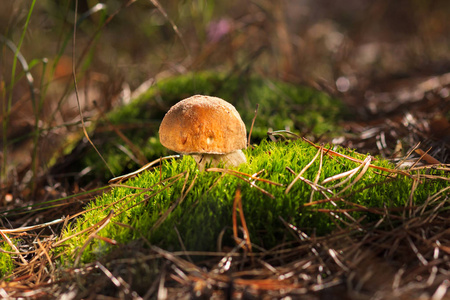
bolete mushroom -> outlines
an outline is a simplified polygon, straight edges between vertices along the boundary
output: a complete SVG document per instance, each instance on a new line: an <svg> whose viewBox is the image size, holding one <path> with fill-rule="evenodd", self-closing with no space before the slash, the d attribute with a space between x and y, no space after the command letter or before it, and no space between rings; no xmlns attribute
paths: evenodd
<svg viewBox="0 0 450 300"><path fill-rule="evenodd" d="M225 166L237 166L242 163L246 163L246 158L241 149L246 148L247 141L246 134L246 127L234 106L222 99L215 97L199 95L195 95L179 102L170 108L163 119L159 131L160 141L163 146L178 153L191 155L196 161L200 170L203 171L207 164L211 163L211 166L216 166L222 161Z"/></svg>

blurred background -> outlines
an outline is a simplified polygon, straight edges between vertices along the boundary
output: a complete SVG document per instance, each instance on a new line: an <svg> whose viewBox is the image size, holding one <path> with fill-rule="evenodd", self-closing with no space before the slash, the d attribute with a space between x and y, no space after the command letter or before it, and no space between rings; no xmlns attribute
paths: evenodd
<svg viewBox="0 0 450 300"><path fill-rule="evenodd" d="M341 123L350 134L331 142L393 158L402 146L405 150L421 141L433 149L430 153L441 162L449 162L450 76L450 2L446 0L415 1L409 0L353 0L215 1L209 0L187 1L177 0L155 1L80 0L75 14L75 1L60 1L2 0L0 12L0 93L2 130L0 134L1 184L0 195L3 203L31 197L48 198L53 192L59 196L80 190L77 186L63 187L47 173L57 157L65 153L64 142L82 131L80 107L87 127L96 118L118 106L125 104L159 80L180 74L207 70L218 72L237 70L243 73L284 81L297 85L307 85L341 99L352 113L352 118ZM73 67L76 71L79 105L74 88ZM77 19L75 43L73 33L74 19ZM38 187L39 177L43 183Z"/></svg>

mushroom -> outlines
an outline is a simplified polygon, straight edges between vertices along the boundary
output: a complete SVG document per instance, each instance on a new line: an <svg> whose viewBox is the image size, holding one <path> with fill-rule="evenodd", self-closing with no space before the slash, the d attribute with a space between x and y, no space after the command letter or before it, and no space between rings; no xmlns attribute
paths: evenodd
<svg viewBox="0 0 450 300"><path fill-rule="evenodd" d="M246 158L241 149L246 148L247 141L246 134L246 127L234 106L222 99L215 97L199 95L195 95L179 102L170 108L163 119L159 131L160 141L163 146L178 153L191 155L196 161L200 170L203 171L206 165L216 166L222 161L225 166L237 166L242 163L246 163Z"/></svg>

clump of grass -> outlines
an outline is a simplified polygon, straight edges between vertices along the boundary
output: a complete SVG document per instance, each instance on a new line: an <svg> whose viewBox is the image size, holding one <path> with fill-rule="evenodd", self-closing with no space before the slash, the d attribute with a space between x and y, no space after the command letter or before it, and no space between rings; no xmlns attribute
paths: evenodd
<svg viewBox="0 0 450 300"><path fill-rule="evenodd" d="M299 141L269 142L263 141L260 145L245 151L250 163L242 165L236 170L212 168L200 173L193 159L186 155L181 159L163 162L161 166L146 172L121 184L115 184L112 190L91 202L80 217L68 225L62 238L64 247L59 250L64 261L87 262L102 256L117 244L124 244L141 239L167 249L216 250L218 241L223 245L234 246L231 231L233 207L236 191L240 191L242 207L252 242L268 250L282 242L291 240L291 236L285 225L285 221L309 235L325 235L339 228L364 228L365 224L387 217L392 224L401 219L402 214L411 214L415 207L446 187L448 183L448 177L440 178L413 172L395 171L390 163L384 160L378 160L344 149L335 149L345 156L329 155L334 152L326 148L316 148L307 143Z"/></svg>

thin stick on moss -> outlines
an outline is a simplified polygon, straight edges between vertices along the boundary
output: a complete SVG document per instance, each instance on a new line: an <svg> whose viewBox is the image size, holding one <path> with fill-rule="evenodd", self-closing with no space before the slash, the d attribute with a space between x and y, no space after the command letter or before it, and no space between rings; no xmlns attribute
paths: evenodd
<svg viewBox="0 0 450 300"><path fill-rule="evenodd" d="M419 174L421 175L416 175L416 177L420 176L420 178L427 179L436 180L440 180L449 181L450 183L450 178L445 177L441 176L432 175L428 174Z"/></svg>
<svg viewBox="0 0 450 300"><path fill-rule="evenodd" d="M318 170L315 179L313 183L316 187L319 180L322 168L323 160L323 147L320 151L319 169ZM312 189L309 202L311 202L313 201L313 197L315 192L315 189Z"/></svg>
<svg viewBox="0 0 450 300"><path fill-rule="evenodd" d="M26 265L28 265L28 263L22 255L17 247L12 242L7 235L3 233L4 232L0 230L0 233L3 238L7 243L15 252L15 254L17 254L22 262Z"/></svg>
<svg viewBox="0 0 450 300"><path fill-rule="evenodd" d="M337 174L327 178L321 182L323 184L343 178L349 176L349 178L353 177L361 167L361 165L357 167L348 171ZM329 189L333 189L338 187L346 182L347 181L341 181L341 182L329 188Z"/></svg>
<svg viewBox="0 0 450 300"><path fill-rule="evenodd" d="M99 222L87 229L94 230L89 236L81 248L80 248L78 253L74 262L74 267L78 266L78 264L84 251L91 241L94 239L98 232L102 230L109 223L111 219L114 215L114 211L112 209L107 216ZM94 228L99 227L96 229Z"/></svg>
<svg viewBox="0 0 450 300"><path fill-rule="evenodd" d="M208 194L212 189L218 185L220 180L224 178L226 175L226 173L222 173L213 183L208 189L208 190L205 191L204 195Z"/></svg>
<svg viewBox="0 0 450 300"><path fill-rule="evenodd" d="M250 180L243 177L237 174L243 174L249 177L250 178L266 182L269 182L276 185L281 185L278 183L273 182L266 180L265 180L258 178L254 178L249 174L247 174L227 169L214 168L210 168L205 171L216 172L222 172L227 173L236 177L246 182L251 186L254 187L266 195L275 200L275 196L255 184L253 184Z"/></svg>
<svg viewBox="0 0 450 300"><path fill-rule="evenodd" d="M396 164L396 168L400 167L411 155L420 145L422 143L419 141L416 145L411 148L405 156L406 157L404 157Z"/></svg>
<svg viewBox="0 0 450 300"><path fill-rule="evenodd" d="M100 236L96 234L93 237L96 239L100 240L114 246L115 246L119 243L115 240L107 237Z"/></svg>
<svg viewBox="0 0 450 300"><path fill-rule="evenodd" d="M404 171L393 169L386 168L370 164L369 167L383 171L391 173L400 174L409 177L411 177L410 173ZM329 149L327 149L327 153L340 157L342 157L351 161L358 163L362 163L362 161L360 160L344 154L339 153ZM302 139L314 147L318 149L323 147L317 145L305 138Z"/></svg>
<svg viewBox="0 0 450 300"><path fill-rule="evenodd" d="M289 185L285 191L285 194L288 194L291 189L296 182L297 181L298 181L303 174L314 162L322 151L323 150L319 149L316 154L310 162L300 171L294 179Z"/></svg>
<svg viewBox="0 0 450 300"><path fill-rule="evenodd" d="M372 157L370 156L368 156L362 163L360 167L358 167L363 169L361 171L351 183L345 187L334 196L338 196L342 194L348 189L353 186L361 179L368 169L369 168ZM352 177L348 178L349 179Z"/></svg>
<svg viewBox="0 0 450 300"><path fill-rule="evenodd" d="M148 169L154 165L159 162L159 163L163 161L164 160L179 158L182 156L178 155L171 155L165 157L159 158L145 165L136 171L123 175L113 178L108 181L109 184L114 183L128 179Z"/></svg>
<svg viewBox="0 0 450 300"><path fill-rule="evenodd" d="M112 212L113 214L113 210L111 210L107 217L106 217L97 223L88 228L87 228L76 233L68 237L62 239L52 244L52 248L55 248L59 246L69 240L74 238L75 237L83 234L90 231L94 230L97 226L101 226L107 219Z"/></svg>
<svg viewBox="0 0 450 300"><path fill-rule="evenodd" d="M334 209L320 209L319 207L318 211L324 211L328 210L329 211L342 212L363 211L369 212L375 214L385 216L387 216L392 219L405 219L401 217L396 215L391 214L388 212L403 212L404 210L409 208L410 207L406 207L390 208L389 211L385 210L381 208L368 207L352 202L344 200L340 200L344 203L351 206L353 206L356 208L352 208L340 209L342 208Z"/></svg>
<svg viewBox="0 0 450 300"><path fill-rule="evenodd" d="M232 221L233 219L233 235L234 239L238 245L240 243L242 239L238 238L237 221L236 213L239 208L239 212L240 218L244 233L245 245L246 250L251 253L252 251L252 247L250 238L250 234L248 230L244 215L241 198L241 193L239 187L236 191L235 198L233 204Z"/></svg>
<svg viewBox="0 0 450 300"><path fill-rule="evenodd" d="M198 176L198 174L195 175L189 187L185 193L183 193L185 187L187 183L189 176L189 172L187 172L181 193L181 195L164 213L155 223L151 228L150 231L152 231L159 227L169 215L185 198L194 185Z"/></svg>
<svg viewBox="0 0 450 300"><path fill-rule="evenodd" d="M245 176L248 176L250 180L251 179L263 182L274 185L279 186L283 186L283 184L272 181L258 177L256 176L264 171L264 169L259 171L256 173L252 175L245 173L237 171L231 169L213 168L209 168L205 171L222 172L224 172L230 174L237 174Z"/></svg>
<svg viewBox="0 0 450 300"><path fill-rule="evenodd" d="M335 195L334 194L330 189L325 187L318 184L314 184L313 182L308 179L301 176L299 176L299 179L307 184L313 189L318 192L321 192L323 195L325 191L331 194L331 195ZM293 170L289 167L285 167L286 169L294 175L297 176L298 174ZM326 198L330 198L328 196L324 195Z"/></svg>
<svg viewBox="0 0 450 300"><path fill-rule="evenodd" d="M444 194L443 193L448 191L449 189L450 191L450 186L449 186L445 188L444 188L429 198L430 203L432 203L436 199L442 195L440 194Z"/></svg>
<svg viewBox="0 0 450 300"><path fill-rule="evenodd" d="M428 152L433 148L431 146L425 153L423 150L419 149L415 149L415 151L417 154L418 152L420 156L421 155L412 165L410 168L414 168L427 154L428 156ZM418 151L419 150L421 151Z"/></svg>
<svg viewBox="0 0 450 300"><path fill-rule="evenodd" d="M344 210L342 210L342 212L346 218L347 217L350 220L356 225L359 227L361 227L359 223L359 222L356 221L349 213ZM339 207L334 200L331 200L330 203L335 207L338 209L340 209ZM347 222L346 224L348 224Z"/></svg>
<svg viewBox="0 0 450 300"><path fill-rule="evenodd" d="M274 136L280 136L284 137L283 133L285 133L292 136L296 139L300 139L302 137L288 130L276 130L278 131L274 131L268 132L268 133L269 136L273 135Z"/></svg>
<svg viewBox="0 0 450 300"><path fill-rule="evenodd" d="M119 215L139 205L144 202L148 201L148 199L152 198L163 191L168 189L174 185L186 172L184 172L182 173L177 175L170 178L171 180L173 177L173 180L171 181L162 189L153 193L147 197L145 199L138 202L131 206L127 207L121 211L116 214L117 215ZM136 197L146 192L146 191L142 192L139 192L141 193L130 195ZM156 183L159 184L163 182L161 182ZM163 183L165 181L164 179ZM132 200L131 198L130 201Z"/></svg>
<svg viewBox="0 0 450 300"><path fill-rule="evenodd" d="M39 238L37 239L36 239L38 244L40 248L44 254L50 266L51 271L54 271L54 265L50 256L48 252L48 248L47 250L42 243Z"/></svg>
<svg viewBox="0 0 450 300"><path fill-rule="evenodd" d="M407 204L409 203L409 207L410 207L409 211L409 215L410 217L413 216L413 212L412 208L414 197L414 193L416 190L420 181L420 174L417 174L417 177L414 178L412 184L410 193L409 197L409 201L408 200Z"/></svg>

